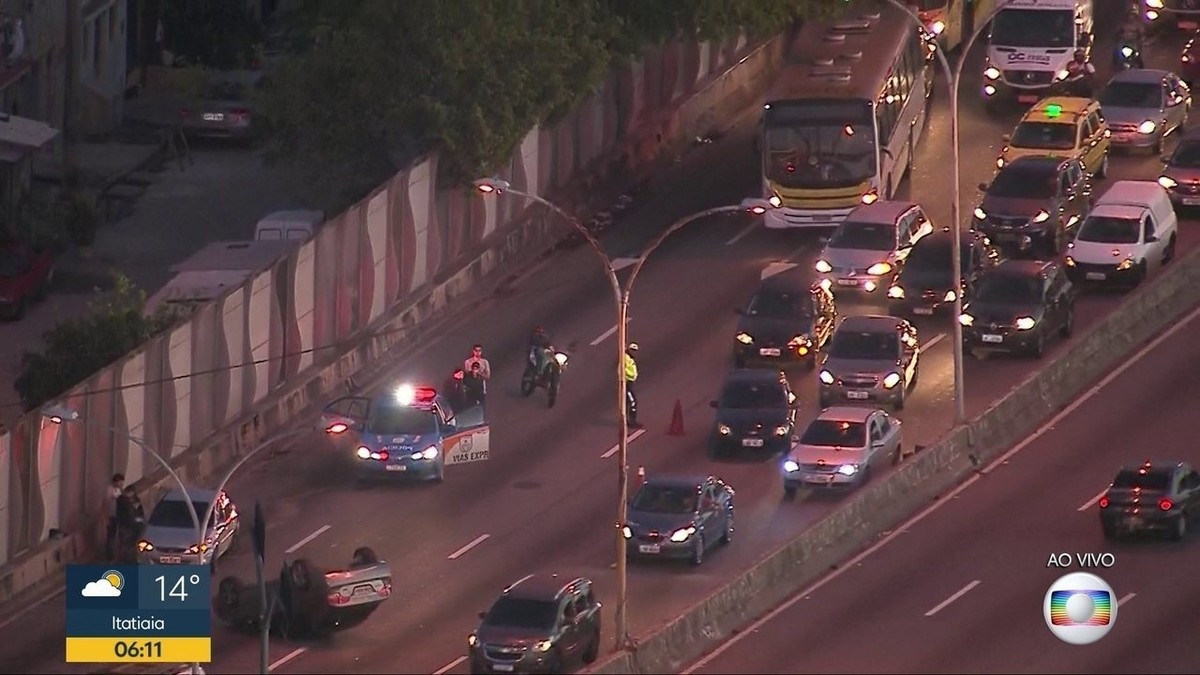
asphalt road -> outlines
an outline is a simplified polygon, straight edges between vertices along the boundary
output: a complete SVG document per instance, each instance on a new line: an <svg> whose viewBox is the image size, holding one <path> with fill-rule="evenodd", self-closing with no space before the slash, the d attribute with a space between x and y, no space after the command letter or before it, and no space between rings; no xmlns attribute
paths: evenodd
<svg viewBox="0 0 1200 675"><path fill-rule="evenodd" d="M1200 666L1200 642L1196 638L1196 599L1200 593L1194 562L1200 551L1200 537L1193 534L1180 543L1144 539L1108 543L1102 535L1096 502L1121 465L1139 463L1148 458L1198 462L1190 443L1200 386L1194 374L1200 366L1200 344L1193 338L1200 322L1200 308L1125 362L1113 378L1090 391L1056 418L1046 432L1026 440L1017 452L915 522L909 521L865 557L858 557L719 649L686 673L1181 673L1195 673ZM1111 553L1116 561L1111 569L1086 569L1110 583L1120 603L1111 633L1092 645L1076 646L1058 641L1044 624L1042 602L1047 589L1061 575L1081 568L1048 568L1050 554Z"/></svg>
<svg viewBox="0 0 1200 675"><path fill-rule="evenodd" d="M451 468L444 485L355 488L341 461L318 436L300 441L275 458L248 467L229 490L246 511L260 498L269 512L268 567L301 555L327 565L341 565L358 545L372 545L396 570L396 595L364 625L321 644L272 644L273 672L464 672L465 636L502 587L534 571L593 576L605 607L605 640L612 639L615 461L608 452L616 443L611 372L615 357L611 295L591 252L579 249L556 257L532 271L512 292L499 296L389 369L381 380L441 382L475 340L483 343L493 363L491 460ZM700 570L675 565L634 565L630 573L630 618L634 635L668 620L836 507L836 501L808 497L785 503L775 461L713 463L703 451L713 419L708 404L728 370L736 316L730 310L743 304L767 267L782 260L810 266L819 244L813 233L767 232L742 216L725 216L695 225L674 237L649 261L634 292L629 336L642 344L640 400L646 431L631 443L631 468L656 472L715 472L738 489L738 539L726 550L715 550ZM602 239L607 250L617 257L633 254L670 221L707 207L733 203L758 189L749 116L736 129L689 155L646 203ZM950 426L952 371L948 319L920 324L926 352L920 382L904 413L906 444L930 444ZM0 622L3 633L38 625L22 641L0 640L0 672L62 673L62 599L53 600ZM525 400L516 393L525 337L535 324L544 324L559 344L575 343L559 404L548 411L540 392ZM942 87L910 188L937 223L949 222L949 126ZM989 117L973 96L963 96L963 186L990 179L1001 135L1009 131L1017 116ZM1028 376L1036 361L995 358L967 363L967 408L972 415ZM257 672L256 640L218 629L210 672ZM1113 295L1082 298L1077 311L1077 328L1084 331L1119 302ZM1112 179L1156 176L1154 157L1113 157ZM799 370L793 378L806 422L815 412L815 376ZM677 399L684 408L686 436L665 435ZM251 574L250 558L242 553L223 562L222 573ZM1179 244L1190 249L1199 238L1185 228ZM977 196L964 189L964 213L969 213Z"/></svg>

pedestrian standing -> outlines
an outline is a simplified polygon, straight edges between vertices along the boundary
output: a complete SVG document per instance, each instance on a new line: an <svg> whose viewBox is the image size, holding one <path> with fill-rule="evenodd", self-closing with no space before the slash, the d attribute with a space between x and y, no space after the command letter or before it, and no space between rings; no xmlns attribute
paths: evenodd
<svg viewBox="0 0 1200 675"><path fill-rule="evenodd" d="M490 381L491 375L490 362L483 356L483 348L481 344L475 344L472 349L471 355L464 361L464 371L470 373L473 368L473 364L477 364L480 376L485 382Z"/></svg>
<svg viewBox="0 0 1200 675"><path fill-rule="evenodd" d="M124 474L118 472L113 475L106 493L106 513L107 517L106 540L106 557L108 561L114 561L119 535L119 506L124 492L125 478Z"/></svg>

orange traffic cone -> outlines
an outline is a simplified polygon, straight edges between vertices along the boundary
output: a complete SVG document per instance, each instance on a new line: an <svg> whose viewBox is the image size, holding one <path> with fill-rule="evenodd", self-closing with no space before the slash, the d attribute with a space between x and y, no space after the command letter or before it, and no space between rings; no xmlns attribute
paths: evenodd
<svg viewBox="0 0 1200 675"><path fill-rule="evenodd" d="M637 473L637 484L638 488L644 485L646 481L646 472L644 466L639 466Z"/></svg>
<svg viewBox="0 0 1200 675"><path fill-rule="evenodd" d="M677 399L674 409L671 423L668 431L668 435L677 436L681 436L685 434L681 401Z"/></svg>

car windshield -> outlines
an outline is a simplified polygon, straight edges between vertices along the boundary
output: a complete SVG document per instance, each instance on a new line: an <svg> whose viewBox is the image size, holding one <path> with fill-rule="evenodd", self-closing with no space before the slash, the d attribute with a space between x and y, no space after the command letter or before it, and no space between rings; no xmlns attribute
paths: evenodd
<svg viewBox="0 0 1200 675"><path fill-rule="evenodd" d="M1200 168L1200 141L1183 141L1179 145L1171 157L1168 165L1181 168Z"/></svg>
<svg viewBox="0 0 1200 675"><path fill-rule="evenodd" d="M500 627L539 630L549 630L553 628L557 615L557 603L524 598L502 597L496 601L488 612L484 621L485 625Z"/></svg>
<svg viewBox="0 0 1200 675"><path fill-rule="evenodd" d="M9 278L16 278L25 273L28 268L28 261L15 250L8 248L0 248L0 277Z"/></svg>
<svg viewBox="0 0 1200 675"><path fill-rule="evenodd" d="M188 508L187 501L182 499L165 499L157 504L147 522L149 526L178 529L195 530L195 525L191 513ZM209 506L207 502L192 501L197 518L202 518L207 511Z"/></svg>
<svg viewBox="0 0 1200 675"><path fill-rule="evenodd" d="M752 299L745 313L750 316L772 319L788 319L800 317L806 317L811 315L812 303L808 292L796 293L775 290L761 289Z"/></svg>
<svg viewBox="0 0 1200 675"><path fill-rule="evenodd" d="M1162 89L1159 83L1112 82L1104 89L1099 100L1102 107L1119 108L1133 108L1158 110L1162 104Z"/></svg>
<svg viewBox="0 0 1200 675"><path fill-rule="evenodd" d="M1031 277L1011 275L993 275L985 278L980 284L975 295L975 300L985 304L1008 305L1025 305L1037 303L1041 298L1041 280Z"/></svg>
<svg viewBox="0 0 1200 675"><path fill-rule="evenodd" d="M242 84L233 82L216 82L208 84L205 88L203 98L208 101L218 101L239 102L244 100L245 96L245 88Z"/></svg>
<svg viewBox="0 0 1200 675"><path fill-rule="evenodd" d="M436 431L435 416L431 411L423 408L398 405L374 405L365 425L365 431L372 434L385 435L412 435L431 434Z"/></svg>
<svg viewBox="0 0 1200 675"><path fill-rule="evenodd" d="M862 332L838 331L833 339L829 356L839 359L866 360L895 360L899 355L899 342L897 334L892 331Z"/></svg>
<svg viewBox="0 0 1200 675"><path fill-rule="evenodd" d="M645 513L666 514L686 514L695 512L698 494L696 487L687 486L645 485L637 494L631 506L632 510Z"/></svg>
<svg viewBox="0 0 1200 675"><path fill-rule="evenodd" d="M864 423L817 419L813 421L807 428L801 438L800 443L804 445L832 447L864 447L866 440L866 429Z"/></svg>
<svg viewBox="0 0 1200 675"><path fill-rule="evenodd" d="M1034 149L1067 150L1075 147L1076 137L1076 127L1071 124L1042 122L1022 122L1017 125L1011 139L1011 145L1015 147Z"/></svg>
<svg viewBox="0 0 1200 675"><path fill-rule="evenodd" d="M829 242L829 248L881 251L892 251L896 245L896 228L890 224L855 222L847 221L838 226L831 236Z"/></svg>
<svg viewBox="0 0 1200 675"><path fill-rule="evenodd" d="M875 176L877 155L871 108L869 102L845 100L841 101L799 101L774 104L766 112L764 120L764 171L767 178L785 188L845 188L858 185Z"/></svg>
<svg viewBox="0 0 1200 675"><path fill-rule="evenodd" d="M1077 238L1081 241L1109 244L1133 244L1138 242L1140 238L1140 221L1135 219L1093 215L1086 218Z"/></svg>
<svg viewBox="0 0 1200 675"><path fill-rule="evenodd" d="M1004 198L1035 199L1050 199L1057 193L1058 179L1056 172L1047 170L1041 166L1033 167L1014 163L1007 166L997 174L987 191L990 196Z"/></svg>
<svg viewBox="0 0 1200 675"><path fill-rule="evenodd" d="M1139 488L1143 490L1164 491L1168 490L1170 486L1170 474L1164 471L1150 471L1144 474L1140 471L1126 470L1119 473L1113 483L1113 488L1130 489Z"/></svg>
<svg viewBox="0 0 1200 675"><path fill-rule="evenodd" d="M1074 14L1073 10L1016 9L1002 9L993 19L989 42L994 46L1039 48L1061 48L1074 46L1075 33ZM1020 64L1013 57L1019 54L1010 54L1008 63L1002 64L1008 68Z"/></svg>
<svg viewBox="0 0 1200 675"><path fill-rule="evenodd" d="M925 276L933 274L950 278L952 268L952 248L950 239L926 237L918 242L911 250L905 261L904 271L910 270ZM960 250L960 264L963 271L970 270L971 254L971 246L963 245Z"/></svg>
<svg viewBox="0 0 1200 675"><path fill-rule="evenodd" d="M731 382L725 385L719 403L720 407L728 409L757 409L786 408L788 404L786 397L780 385L776 383Z"/></svg>

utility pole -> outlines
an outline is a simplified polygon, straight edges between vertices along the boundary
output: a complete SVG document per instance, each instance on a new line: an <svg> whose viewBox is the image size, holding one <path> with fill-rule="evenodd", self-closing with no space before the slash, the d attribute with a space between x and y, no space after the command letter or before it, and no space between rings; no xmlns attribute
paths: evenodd
<svg viewBox="0 0 1200 675"><path fill-rule="evenodd" d="M78 162L76 144L79 131L80 112L80 78L82 51L81 45L82 29L81 6L82 0L67 0L67 19L65 23L65 83L63 135L64 143L64 183L71 186L78 178Z"/></svg>

